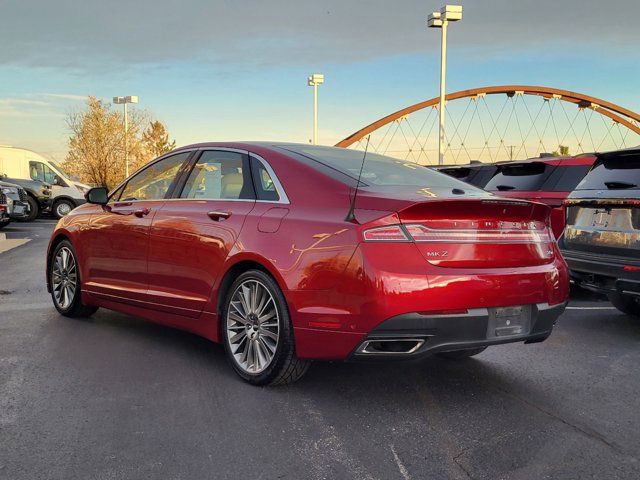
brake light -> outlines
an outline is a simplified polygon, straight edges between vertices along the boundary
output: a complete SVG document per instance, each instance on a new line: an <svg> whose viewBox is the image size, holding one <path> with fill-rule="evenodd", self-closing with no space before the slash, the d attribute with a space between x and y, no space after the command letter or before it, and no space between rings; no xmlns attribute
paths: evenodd
<svg viewBox="0 0 640 480"><path fill-rule="evenodd" d="M508 226L504 228L454 229L437 229L418 224L406 225L407 231L416 242L440 243L544 243L551 243L552 241L549 230L546 226L541 228L515 228Z"/></svg>
<svg viewBox="0 0 640 480"><path fill-rule="evenodd" d="M553 243L553 238L549 227L542 222L521 222L479 221L437 221L428 226L423 224L391 225L368 229L363 232L364 240L370 242L406 242L429 243L489 243L494 244L498 243L509 244Z"/></svg>
<svg viewBox="0 0 640 480"><path fill-rule="evenodd" d="M364 241L371 242L410 242L411 240L407 236L400 225L393 225L389 226L378 227L365 230L363 234Z"/></svg>

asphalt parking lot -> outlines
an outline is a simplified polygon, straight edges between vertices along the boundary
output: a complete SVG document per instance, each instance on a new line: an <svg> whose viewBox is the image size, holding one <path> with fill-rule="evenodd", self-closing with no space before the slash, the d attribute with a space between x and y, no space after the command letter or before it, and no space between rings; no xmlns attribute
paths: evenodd
<svg viewBox="0 0 640 480"><path fill-rule="evenodd" d="M640 323L634 324L604 301L582 295L572 301L548 342L531 345L515 344L490 348L476 358L457 362L433 358L418 364L360 364L316 363L299 383L287 387L255 388L241 382L226 363L222 348L192 335L105 310L86 321L62 318L52 306L44 284L44 253L54 221L42 220L29 224L14 223L3 230L7 238L30 240L0 254L0 479L203 479L207 478L298 479L531 479L640 478L640 374Z"/></svg>

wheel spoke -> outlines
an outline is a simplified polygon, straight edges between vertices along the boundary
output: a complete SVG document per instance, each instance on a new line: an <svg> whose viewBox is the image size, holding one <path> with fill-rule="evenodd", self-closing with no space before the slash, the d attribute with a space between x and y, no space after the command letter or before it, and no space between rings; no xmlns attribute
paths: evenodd
<svg viewBox="0 0 640 480"><path fill-rule="evenodd" d="M226 337L234 362L244 371L250 374L258 374L264 371L273 361L277 348L279 336L279 319L278 310L273 295L261 281L254 279L248 279L235 289L228 304L226 319Z"/></svg>
<svg viewBox="0 0 640 480"><path fill-rule="evenodd" d="M270 331L266 329L261 329L260 332L261 335L264 336L268 337L272 339L277 342L278 336L277 334Z"/></svg>

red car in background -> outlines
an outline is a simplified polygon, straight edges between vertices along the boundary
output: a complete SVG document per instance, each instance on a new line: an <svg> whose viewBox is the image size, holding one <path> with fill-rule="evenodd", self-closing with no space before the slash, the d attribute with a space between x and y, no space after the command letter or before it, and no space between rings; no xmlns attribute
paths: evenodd
<svg viewBox="0 0 640 480"><path fill-rule="evenodd" d="M549 208L545 205L497 197L438 172L384 156L347 149L283 143L210 143L183 147L149 163L108 194L105 188L93 188L86 194L87 202L61 219L52 234L47 255L47 283L55 308L64 316L90 316L100 306L187 330L224 344L231 365L242 378L255 385L293 382L305 372L310 360L417 358L437 353L450 358L464 358L482 352L487 346L513 342L539 342L547 338L566 304L569 283L567 269L547 226Z"/></svg>
<svg viewBox="0 0 640 480"><path fill-rule="evenodd" d="M556 240L562 234L565 224L565 210L563 202L585 176L597 158L593 154L574 157L552 157L505 163L499 165L497 172L484 188L489 191L499 196L509 198L519 198L543 203L552 207L551 220L552 229Z"/></svg>

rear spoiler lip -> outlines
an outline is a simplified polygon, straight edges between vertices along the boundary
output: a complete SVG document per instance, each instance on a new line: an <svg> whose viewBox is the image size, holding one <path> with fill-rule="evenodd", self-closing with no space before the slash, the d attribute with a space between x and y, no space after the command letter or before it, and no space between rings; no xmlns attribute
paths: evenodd
<svg viewBox="0 0 640 480"><path fill-rule="evenodd" d="M431 205L441 203L460 203L497 205L510 206L530 207L532 211L537 208L546 211L545 217L549 218L553 207L541 202L519 199L515 199L500 197L496 197L494 198L455 198L431 199L421 202L415 202L397 210L396 214L401 215L401 213L417 206L418 205Z"/></svg>

